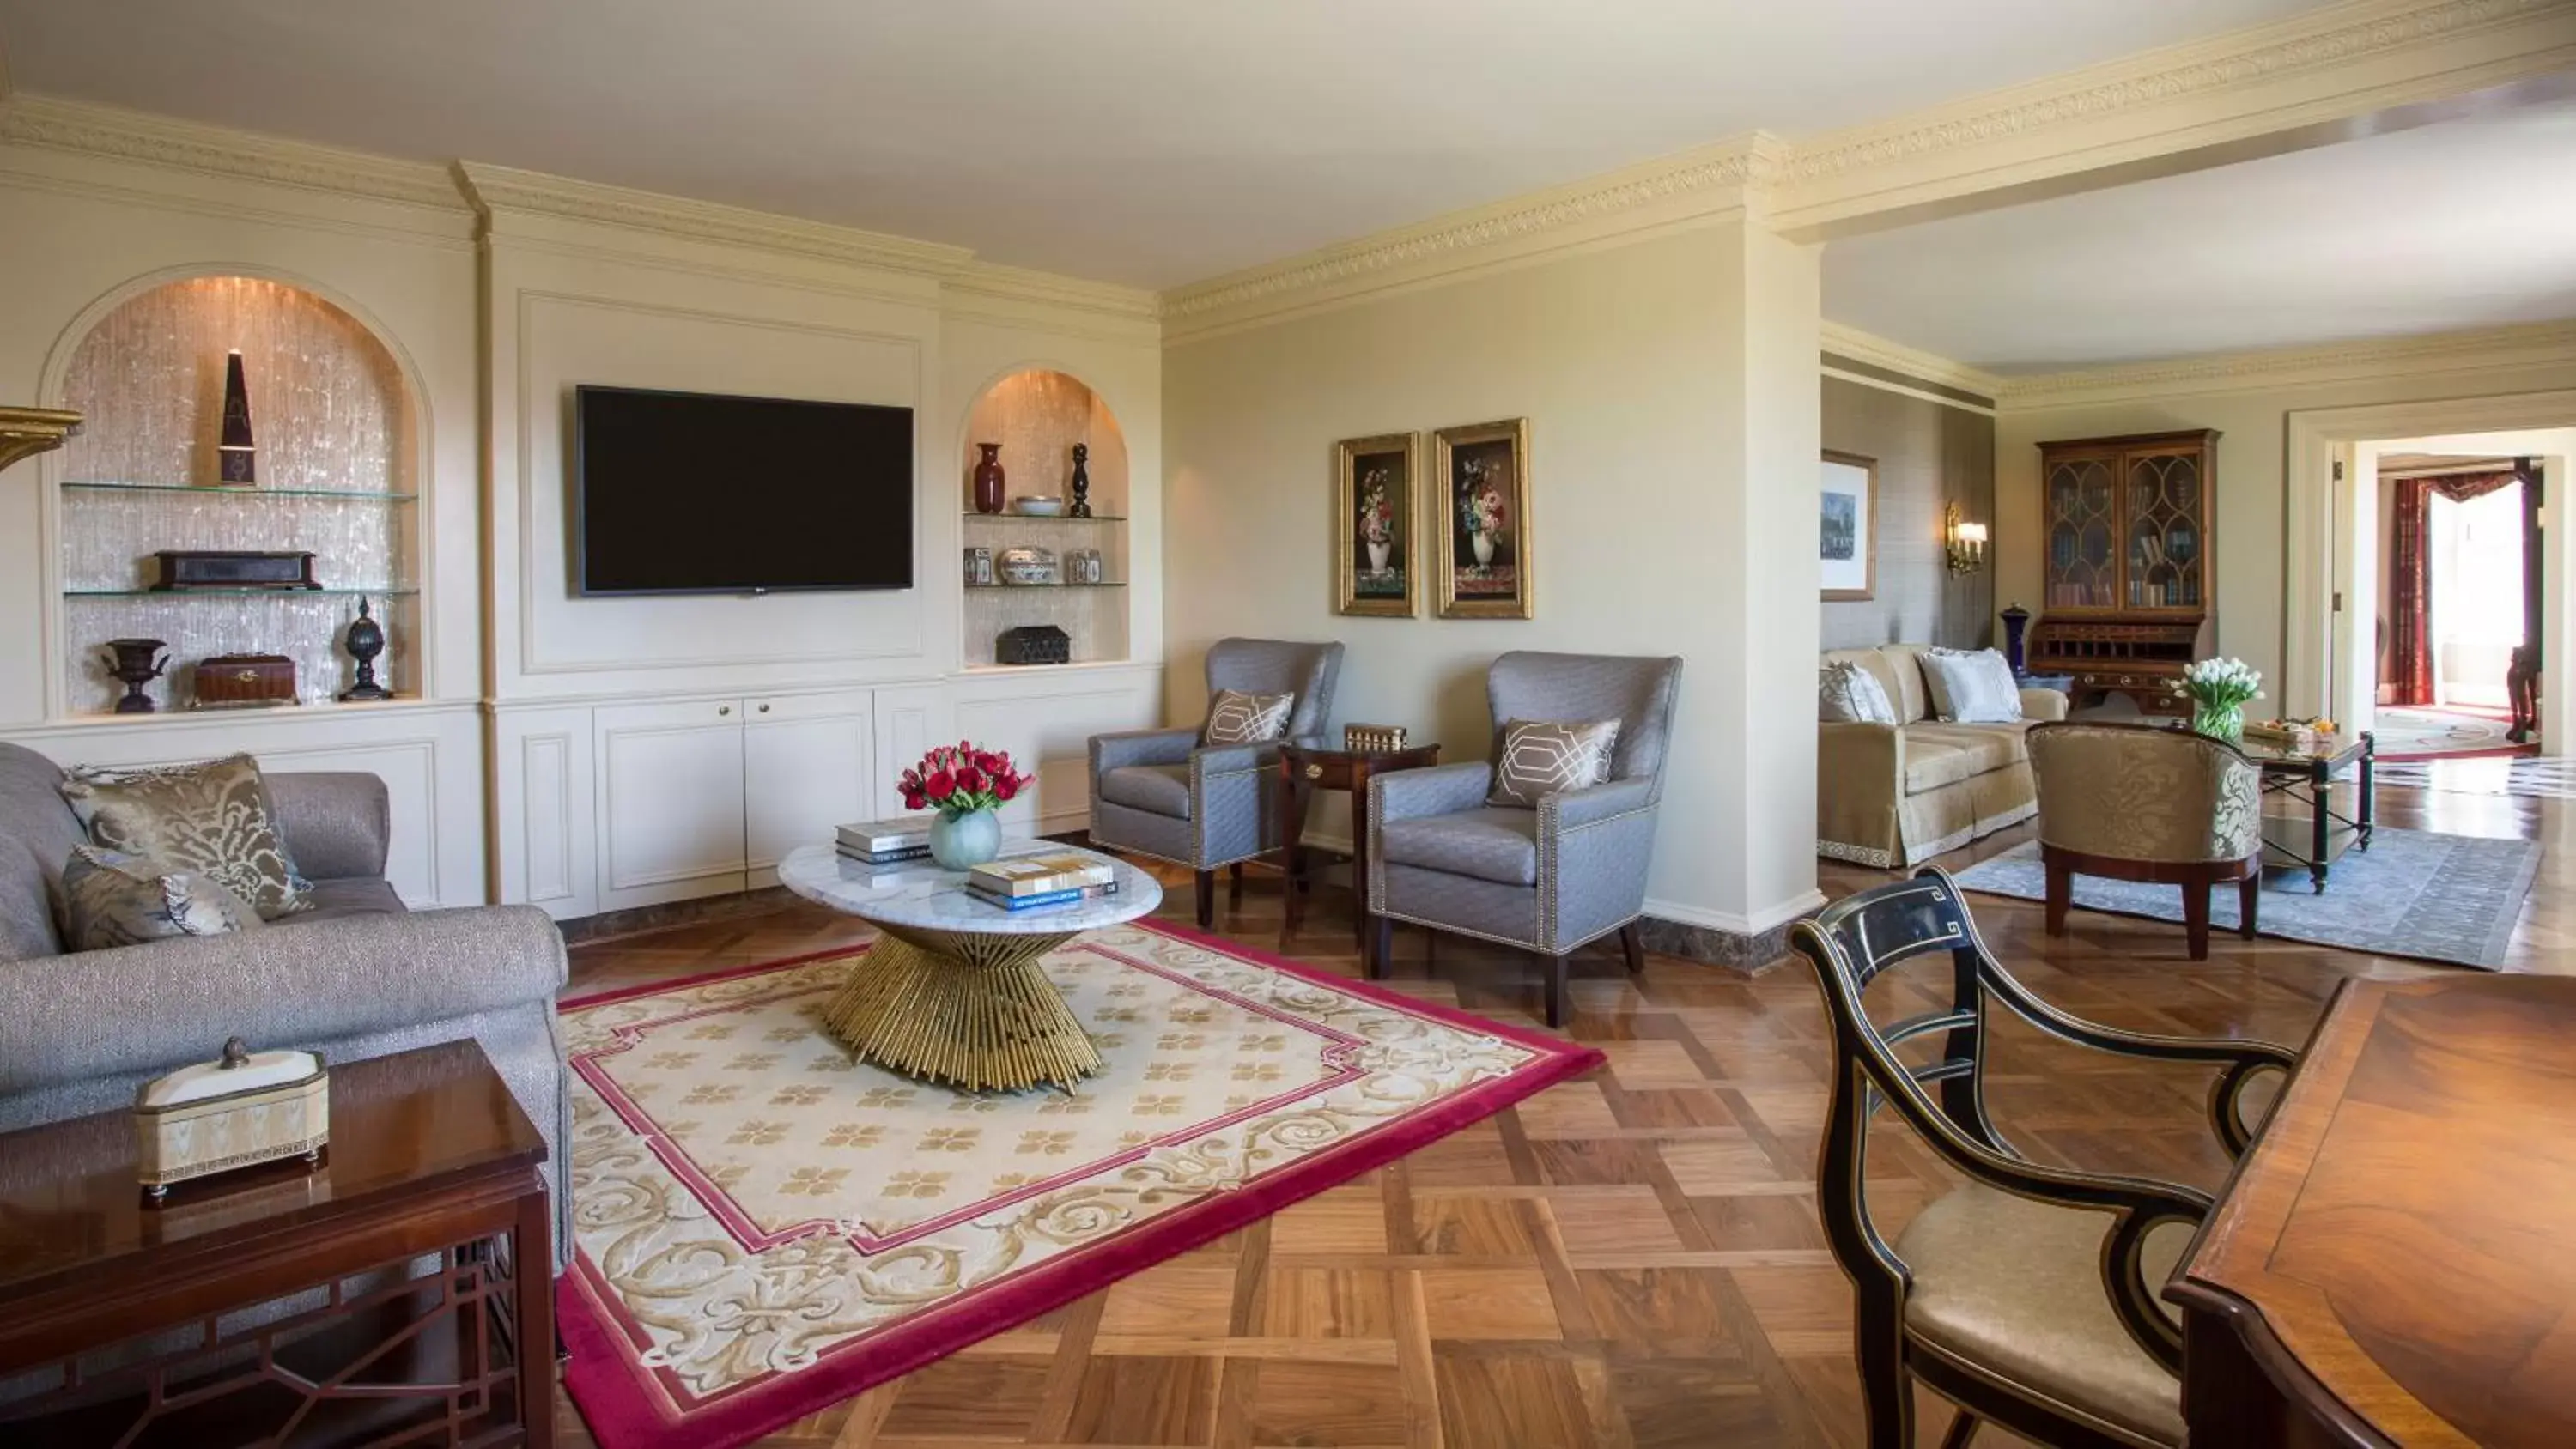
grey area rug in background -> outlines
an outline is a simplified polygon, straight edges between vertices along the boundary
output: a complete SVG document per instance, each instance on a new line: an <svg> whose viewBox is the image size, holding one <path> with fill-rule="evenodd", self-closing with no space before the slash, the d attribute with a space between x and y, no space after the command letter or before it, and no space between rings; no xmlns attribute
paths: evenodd
<svg viewBox="0 0 2576 1449"><path fill-rule="evenodd" d="M2367 851L2349 850L2333 866L2323 894L2313 892L2306 869L2266 871L2257 928L2262 935L2492 970L2501 969L2519 911L2537 871L2542 849L2534 842L2381 828ZM2181 922L2180 889L2077 875L2072 902L2083 909ZM2035 841L1956 873L1962 888L2030 900L2045 899L2045 877ZM2238 927L2237 890L2223 885L2212 893L2213 932L2234 932Z"/></svg>

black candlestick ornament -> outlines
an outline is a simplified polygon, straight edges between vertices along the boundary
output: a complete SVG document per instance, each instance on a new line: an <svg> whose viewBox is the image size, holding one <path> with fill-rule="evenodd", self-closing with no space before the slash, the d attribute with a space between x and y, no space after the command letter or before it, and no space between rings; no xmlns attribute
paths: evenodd
<svg viewBox="0 0 2576 1449"><path fill-rule="evenodd" d="M361 596L358 615L345 632L344 646L355 662L355 677L351 688L337 696L342 701L378 701L394 698L393 692L379 683L375 677L374 660L383 651L386 642L382 627L373 620L367 599Z"/></svg>
<svg viewBox="0 0 2576 1449"><path fill-rule="evenodd" d="M1092 512L1088 499L1090 483L1087 470L1088 444L1077 443L1072 446L1073 471L1071 479L1072 501L1068 516L1079 517L1091 517Z"/></svg>

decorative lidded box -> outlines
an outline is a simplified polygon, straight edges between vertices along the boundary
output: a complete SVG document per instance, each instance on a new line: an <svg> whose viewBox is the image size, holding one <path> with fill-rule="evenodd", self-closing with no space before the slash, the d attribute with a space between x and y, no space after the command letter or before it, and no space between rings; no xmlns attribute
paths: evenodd
<svg viewBox="0 0 2576 1449"><path fill-rule="evenodd" d="M135 1111L139 1177L150 1198L160 1200L171 1183L297 1156L316 1162L329 1137L327 1072L321 1054L297 1049L250 1053L237 1036L226 1042L221 1060L187 1066L145 1084L138 1090Z"/></svg>

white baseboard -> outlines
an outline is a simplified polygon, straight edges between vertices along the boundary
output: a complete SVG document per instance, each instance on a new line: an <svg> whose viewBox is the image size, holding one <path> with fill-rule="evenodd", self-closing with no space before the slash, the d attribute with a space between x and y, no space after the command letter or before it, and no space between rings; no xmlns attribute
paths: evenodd
<svg viewBox="0 0 2576 1449"><path fill-rule="evenodd" d="M1827 901L1821 891L1811 889L1787 901L1749 914L1720 911L1682 903L1649 898L1643 907L1648 915L1680 924L1702 927L1744 937L1756 936L1793 921L1824 905Z"/></svg>

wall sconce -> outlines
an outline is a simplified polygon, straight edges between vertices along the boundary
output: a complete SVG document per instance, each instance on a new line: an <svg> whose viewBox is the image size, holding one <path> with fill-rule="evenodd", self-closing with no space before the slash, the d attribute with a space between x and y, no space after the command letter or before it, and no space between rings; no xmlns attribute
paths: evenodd
<svg viewBox="0 0 2576 1449"><path fill-rule="evenodd" d="M1965 574L1980 571L1984 566L1988 533L1986 524L1962 521L1958 505L1954 502L1945 505L1944 526L1948 569L1954 573Z"/></svg>

